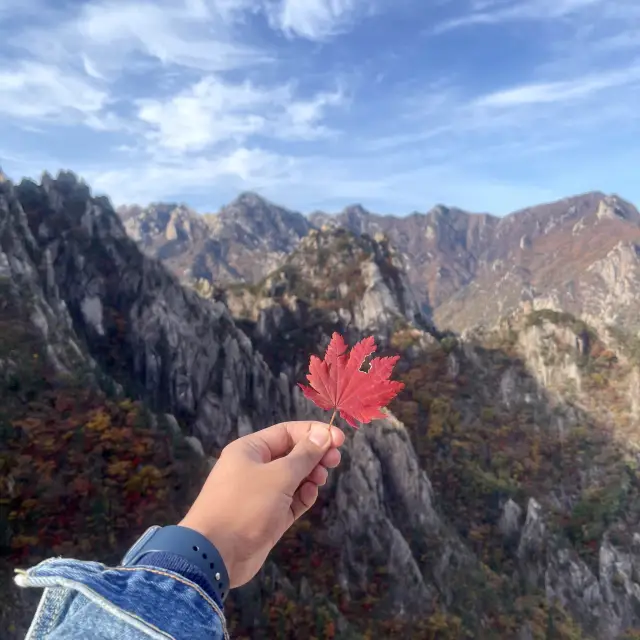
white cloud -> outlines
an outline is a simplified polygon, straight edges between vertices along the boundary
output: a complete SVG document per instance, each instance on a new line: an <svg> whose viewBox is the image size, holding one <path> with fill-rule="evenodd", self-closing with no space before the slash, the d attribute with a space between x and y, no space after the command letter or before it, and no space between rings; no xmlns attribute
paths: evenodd
<svg viewBox="0 0 640 640"><path fill-rule="evenodd" d="M242 189L258 189L269 197L297 206L363 199L385 204L386 210L406 211L435 197L466 206L478 197L518 205L549 193L532 178L522 185L502 178L538 161L572 145L583 150L593 130L604 133L609 123L623 123L627 133L640 119L634 108L640 93L638 63L622 64L604 55L595 65L586 56L567 65L568 50L594 48L593 35L604 49L604 35L611 37L610 48L631 52L631 23L622 10L637 0L469 0L470 11L446 28L464 24L555 20L545 33L562 33L562 42L541 39L512 61L522 80L517 85L492 85L498 76L489 69L468 86L459 83L468 71L476 72L474 59L463 69L446 68L447 61L401 69L403 49L371 54L365 38L357 38L348 56L326 44L331 37L344 33L384 3L395 8L404 0L108 0L82 0L70 15L68 3L30 19L0 44L0 114L33 132L24 148L39 144L35 126L49 135L51 123L83 125L69 134L89 137L86 128L111 131L110 135L92 135L86 156L61 146L50 149L118 202L207 197ZM334 80L354 58L368 70L352 71L349 85ZM594 16L597 12L628 25L627 31L601 24ZM81 162L88 157L103 158L89 173ZM578 25L585 40L566 34ZM47 135L42 144L55 144L61 136ZM280 34L265 33L266 20ZM368 77L377 78L375 87L364 85ZM8 1L0 0L0 21ZM437 70L447 82L432 80ZM23 60L7 57L25 51ZM12 130L5 146L15 144ZM55 171L58 161L45 165Z"/></svg>
<svg viewBox="0 0 640 640"><path fill-rule="evenodd" d="M78 31L84 38L87 48L103 49L108 48L119 55L139 52L166 64L170 63L212 71L220 71L257 62L261 55L253 48L232 41L226 31L226 21L229 17L226 12L220 14L210 8L205 16L201 14L207 7L202 3L189 2L181 6L179 2L165 5L154 3L139 2L135 3L106 3L99 5L89 5L75 25Z"/></svg>
<svg viewBox="0 0 640 640"><path fill-rule="evenodd" d="M78 13L56 24L49 23L23 32L10 40L12 45L60 65L73 65L80 51L90 63L91 73L95 76L118 77L145 62L179 66L209 72L225 71L268 61L270 57L250 44L241 42L233 33L235 19L241 19L248 5L245 1L218 0L214 2L202 0L162 0L155 2L132 0L121 2L103 0L99 2L84 5Z"/></svg>
<svg viewBox="0 0 640 640"><path fill-rule="evenodd" d="M429 102L424 110L419 103L414 104L411 116L403 121L390 122L388 127L380 127L376 136L370 134L365 138L354 141L358 146L385 157L392 153L408 153L419 148L423 156L407 163L455 162L459 166L475 165L478 169L491 164L517 167L541 157L562 157L558 152L562 150L569 153L593 140L593 132L615 132L622 125L628 131L637 131L640 126L640 114L634 106L640 97L640 66L630 66L624 70L613 69L605 72L552 81L507 86L484 94L464 98L456 91L445 92L438 101ZM429 92L418 90L419 98Z"/></svg>
<svg viewBox="0 0 640 640"><path fill-rule="evenodd" d="M242 140L248 136L261 130L265 125L265 117L259 114L262 109L267 107L275 100L282 103L283 97L277 97L277 91L261 91L248 82L237 85L226 84L216 77L210 76L200 81L187 90L165 101L159 100L146 100L140 102L139 118L153 127L153 132L150 137L160 146L180 152L201 150L221 141L237 139Z"/></svg>
<svg viewBox="0 0 640 640"><path fill-rule="evenodd" d="M114 149L123 148L153 157L169 152L174 157L207 152L224 155L234 145L245 146L252 136L259 135L262 139L313 140L335 133L325 122L326 111L345 103L344 92L319 89L310 95L300 96L294 84L278 82L274 74L264 83L230 81L225 72L247 65L255 69L274 56L244 43L235 30L248 16L264 6L248 0L131 0L100 0L82 5L74 14L56 14L57 20L43 26L29 20L25 31L14 33L11 46L28 50L28 62L12 62L11 71L0 71L0 112L21 120L24 128L42 119L54 124L82 124L96 130L115 130L129 138L115 142ZM337 19L347 7L336 4L331 15Z"/></svg>
<svg viewBox="0 0 640 640"><path fill-rule="evenodd" d="M23 120L52 120L64 122L79 122L96 126L100 121L98 115L107 106L108 94L76 74L62 72L56 67L36 62L24 62L11 69L0 70L0 112L6 116Z"/></svg>
<svg viewBox="0 0 640 640"><path fill-rule="evenodd" d="M284 116L276 122L274 132L277 137L288 139L297 139L310 140L319 138L332 133L330 129L321 124L327 108L340 106L345 103L345 95L340 89L333 92L321 92L309 100L294 101L287 105Z"/></svg>
<svg viewBox="0 0 640 640"><path fill-rule="evenodd" d="M366 8L367 4L364 0L281 0L276 4L272 3L267 5L267 10L272 24L287 34L304 38L315 41L321 41L338 34L347 29L355 18Z"/></svg>
<svg viewBox="0 0 640 640"><path fill-rule="evenodd" d="M200 156L187 163L179 159L154 160L106 171L96 169L88 171L84 174L95 191L105 193L117 204L137 202L142 203L174 198L183 193L208 194L222 186L236 190L272 188L286 179L293 171L296 160L288 156L272 153L259 148L240 147L227 154L211 157Z"/></svg>
<svg viewBox="0 0 640 640"><path fill-rule="evenodd" d="M433 31L439 33L462 27L476 25L533 20L553 20L566 17L592 7L596 7L613 0L498 0L490 1L472 2L470 11L464 15L446 21L436 26Z"/></svg>
<svg viewBox="0 0 640 640"><path fill-rule="evenodd" d="M625 71L616 71L604 74L587 77L576 80L562 81L523 85L489 94L474 100L473 105L479 107L516 107L522 105L529 105L547 103L559 103L583 99L604 90L640 81L640 69L632 68Z"/></svg>
<svg viewBox="0 0 640 640"><path fill-rule="evenodd" d="M241 143L249 137L256 134L274 138L314 139L327 134L329 130L321 124L325 109L342 103L343 94L339 92L318 94L308 101L295 100L292 86L259 87L249 82L234 84L222 81L219 77L207 76L188 89L166 100L144 100L139 102L139 119L152 128L147 138L159 146L180 153L201 151L222 142L231 141Z"/></svg>

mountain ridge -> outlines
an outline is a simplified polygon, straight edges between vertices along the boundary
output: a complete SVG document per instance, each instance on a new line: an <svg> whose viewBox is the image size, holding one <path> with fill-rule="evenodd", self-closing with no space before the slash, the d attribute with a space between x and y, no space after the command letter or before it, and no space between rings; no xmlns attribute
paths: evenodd
<svg viewBox="0 0 640 640"><path fill-rule="evenodd" d="M341 466L332 475L311 515L292 528L256 580L232 596L227 610L234 635L257 639L318 634L361 640L368 637L509 638L615 638L639 625L640 485L637 481L640 352L631 339L627 357L610 338L571 314L528 308L509 316L498 329L458 337L418 326L401 253L385 234L355 234L345 229L312 229L272 274L256 284L242 282L222 287L226 299L186 286L160 260L144 255L106 199L93 198L86 184L64 172L55 179L0 185L0 319L2 326L28 329L29 341L0 339L0 460L2 489L10 498L11 519L0 509L8 540L1 552L24 563L55 548L68 555L118 554L121 545L151 518L157 523L174 513L163 509L168 490L158 465L170 465L169 481L197 480L174 467L176 445L186 445L209 467L228 441L282 419L327 419L304 399L296 385L312 353L321 354L333 330L349 332L350 342L374 330L382 348L402 354L397 373L407 387L385 419L348 433ZM64 511L69 491L85 496L72 517L88 517L91 504L110 499L119 513L145 513L139 523L106 518L91 534L96 547L80 550L56 524L71 517ZM108 381L115 401L100 400L78 413L72 389ZM121 470L139 464L134 456L144 456L143 500L116 481ZM3 607L1 618L24 626L25 606ZM63 365L43 391L41 362ZM94 466L100 471L88 485L71 479ZM132 410L129 394L148 405L147 413ZM65 388L63 369L80 380ZM97 443L81 456L74 446ZM59 430L75 434L68 445ZM170 438L157 434L162 422Z"/></svg>
<svg viewBox="0 0 640 640"><path fill-rule="evenodd" d="M640 215L635 207L620 197L594 191L519 210L501 218L485 213L473 213L439 204L426 213L415 212L404 217L374 214L357 203L336 214L315 212L307 216L276 205L254 193L244 193L217 213L200 216L189 210L176 209L172 219L141 234L146 218L153 219L156 211L135 209L133 215L120 211L129 230L149 254L161 258L186 282L204 278L216 283L256 282L278 267L312 229L341 226L355 234L386 235L405 260L409 281L425 315L432 315L440 327L461 331L477 324L495 324L506 313L516 310L524 301L539 299L544 306L554 299L579 315L585 307L590 317L616 318L608 292L607 271L618 268L613 263L623 261L630 281L638 277L628 259L609 255L621 243L639 241ZM626 295L624 317L629 319L638 311L630 295ZM600 307L594 308L591 299L601 299ZM566 291L578 291L575 300Z"/></svg>

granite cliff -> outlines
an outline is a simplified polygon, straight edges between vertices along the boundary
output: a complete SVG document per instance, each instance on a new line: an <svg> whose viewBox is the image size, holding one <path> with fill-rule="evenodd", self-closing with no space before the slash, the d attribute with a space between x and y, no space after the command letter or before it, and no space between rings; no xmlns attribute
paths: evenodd
<svg viewBox="0 0 640 640"><path fill-rule="evenodd" d="M256 281L278 266L283 259L311 229L311 225L304 216L275 205L252 193L243 193L238 198L215 214L199 215L184 205L158 203L145 208L137 206L119 207L118 212L129 235L138 242L145 252L163 260L184 282L202 278L217 282Z"/></svg>
<svg viewBox="0 0 640 640"><path fill-rule="evenodd" d="M344 229L311 229L275 248L277 265L242 282L223 286L208 273L188 287L159 260L142 252L106 199L92 197L89 188L70 173L0 186L0 378L2 398L0 463L3 501L0 505L2 600L0 624L18 638L31 612L29 594L18 594L8 582L9 567L56 553L93 558L98 552L112 562L146 524L178 518L221 448L234 438L284 419L327 418L304 399L296 387L310 352L321 353L333 329L345 332L351 340L374 332L384 349L402 353L399 374L408 386L385 419L348 435L342 466L333 474L315 510L288 533L255 582L234 594L228 613L234 638L293 637L558 638L618 638L640 626L637 529L640 510L637 473L638 351L630 334L597 328L573 315L530 305L516 309L491 329L468 331L459 337L435 330L412 290L404 252L383 235ZM494 222L489 217L476 231L481 237ZM183 238L180 226L175 215L175 239ZM86 536L68 535L82 525ZM256 263L261 264L262 248L256 246Z"/></svg>
<svg viewBox="0 0 640 640"><path fill-rule="evenodd" d="M607 325L637 327L639 280L637 255L640 244L640 215L634 206L617 196L594 192L520 210L502 218L486 214L475 214L439 204L426 213L415 212L406 216L377 215L356 204L335 215L316 212L307 217L272 204L255 194L246 193L216 214L201 216L183 206L159 205L123 208L119 211L131 236L139 242L144 251L163 260L186 284L204 278L212 283L257 282L279 267L312 228L341 227L358 235L384 234L403 262L408 281L422 312L443 329L461 331L477 325L493 326L524 303L532 302L538 308L553 308L581 315L603 328Z"/></svg>

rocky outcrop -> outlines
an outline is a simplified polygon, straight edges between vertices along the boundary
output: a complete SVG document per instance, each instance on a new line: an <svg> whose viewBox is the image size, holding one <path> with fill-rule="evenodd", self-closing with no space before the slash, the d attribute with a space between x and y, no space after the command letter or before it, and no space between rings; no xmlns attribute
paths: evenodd
<svg viewBox="0 0 640 640"><path fill-rule="evenodd" d="M14 195L12 184L8 180L0 183L0 283L1 293L0 312L7 313L10 306L17 307L30 318L31 326L45 345L52 365L62 374L76 367L88 364L90 360L83 351L79 341L73 331L72 321L66 303L61 299L54 272L54 253L47 249L41 250L31 232L26 215ZM10 341L10 327L3 327L3 332ZM11 367L11 361L3 362L3 368Z"/></svg>
<svg viewBox="0 0 640 640"><path fill-rule="evenodd" d="M519 334L518 345L519 351L527 363L529 370L543 389L555 391L561 398L569 389L580 394L581 390L582 376L577 362L584 350L583 342L588 340L588 335L583 335L581 331L569 326L561 325L541 317L539 321L524 328Z"/></svg>
<svg viewBox="0 0 640 640"><path fill-rule="evenodd" d="M525 577L531 588L542 588L550 602L555 602L581 620L584 627L591 630L596 638L615 638L637 623L637 608L640 602L640 586L638 579L640 537L636 533L627 549L620 548L613 544L607 535L599 547L599 567L596 573L574 551L549 531L544 519L544 512L537 500L529 499L526 520L521 530L518 551L518 558Z"/></svg>
<svg viewBox="0 0 640 640"><path fill-rule="evenodd" d="M535 614L526 613L530 596L549 612L554 602L582 625L585 635L609 639L638 623L638 548L633 455L627 444L619 461L612 441L622 427L633 430L631 397L639 382L631 361L612 369L617 359L586 324L562 313L535 309L535 295L524 314L508 321L496 332L468 332L460 340L437 333L421 314L403 269L407 257L379 230L354 234L342 229L310 230L278 268L254 284L219 289L207 278L200 293L185 287L161 262L142 253L106 200L92 197L87 186L65 172L56 179L0 185L0 306L19 303L29 310L30 324L60 371L71 371L78 363L121 384L124 393L146 399L175 434L187 435L186 445L210 463L227 441L281 420L328 417L308 403L297 388L310 353L321 353L332 330L342 330L352 341L368 332L378 336L383 350L401 338L410 343L403 355L407 382L414 380L416 396L405 400L406 427L392 415L348 436L340 469L333 473L314 515L314 541L332 553L331 580L347 600L361 601L376 576L384 575L384 588L364 604L375 609L369 618L435 620L430 630L466 633L482 639L506 613L519 612L506 637L536 637L540 627ZM267 564L259 581L237 596L242 616L259 631L263 614L260 600L275 589L292 593L300 606L322 603L345 638L352 630L348 615L308 575L303 582L283 561ZM461 213L440 207L433 211L423 237L446 245L439 230L449 226L452 247L508 231L513 222L465 222ZM579 202L565 203L543 221L522 212L533 245L582 215ZM199 228L184 210L173 208L160 228L166 241L190 244ZM262 206L245 195L232 216L236 237L250 238L249 210ZM525 274L506 276L495 255L496 272L505 287ZM353 209L351 220L366 220L366 211ZM611 398L623 398L626 404L610 410ZM440 264L437 271L446 282L448 266ZM438 623L447 614L453 631ZM280 251L296 239L285 235ZM468 255L466 265L482 263ZM516 247L524 234L516 230Z"/></svg>
<svg viewBox="0 0 640 640"><path fill-rule="evenodd" d="M404 273L402 260L383 235L376 240L366 235L357 236L340 228L312 230L282 266L256 285L236 286L216 291L205 281L199 281L195 289L204 296L222 299L275 371L286 374L289 379L300 379L307 364L307 354L317 352L319 345L327 343L332 332L339 331L353 343L365 335L373 335L383 349L388 346L392 334L402 329L413 331L415 341L424 344L434 341L437 332L421 312Z"/></svg>
<svg viewBox="0 0 640 640"><path fill-rule="evenodd" d="M598 219L614 219L616 218L627 219L631 213L628 203L626 203L616 196L608 196L603 198L598 206L597 215Z"/></svg>
<svg viewBox="0 0 640 640"><path fill-rule="evenodd" d="M487 214L473 214L439 204L427 213L415 213L402 217L377 215L356 204L333 216L318 211L307 218L269 203L255 194L245 194L213 216L199 216L182 206L154 205L146 209L134 207L120 209L130 234L152 255L162 258L183 280L205 279L212 283L241 281L255 284L271 271L276 270L311 229L342 227L358 235L385 234L404 262L408 281L423 313L434 317L439 327L459 331L477 324L492 326L526 300L544 300L558 297L562 308L576 314L627 322L639 315L632 295L639 289L635 274L621 279L629 285L620 300L610 277L620 259L627 264L630 256L620 258L621 246L632 247L640 242L640 213L620 197L594 192L518 211L501 219Z"/></svg>
<svg viewBox="0 0 640 640"><path fill-rule="evenodd" d="M459 209L438 205L426 214L414 213L405 217L376 215L358 205L347 208L333 219L333 224L344 227L354 233L374 235L378 233L385 233L407 264L407 276L423 311L428 314L473 279L477 266L475 244L484 242L489 238L498 219L491 216L469 214ZM326 216L315 214L309 218L315 225L328 221Z"/></svg>
<svg viewBox="0 0 640 640"><path fill-rule="evenodd" d="M432 489L425 472L420 468L408 436L402 424L391 419L356 433L341 471L330 489L334 496L327 510L327 536L341 547L341 558L348 572L351 585L365 584L372 566L386 565L401 567L402 579L395 570L391 574L385 601L395 615L401 616L412 610L423 610L423 617L431 612L424 609L437 599L452 605L465 571L478 568L477 561L446 526L434 508Z"/></svg>
<svg viewBox="0 0 640 640"><path fill-rule="evenodd" d="M144 208L138 206L120 207L118 211L128 233L149 256L160 258L184 283L203 278L212 283L247 281L256 282L278 267L290 252L313 226L300 214L277 206L253 193L244 193L216 214L200 215L183 205L158 203Z"/></svg>
<svg viewBox="0 0 640 640"><path fill-rule="evenodd" d="M46 176L41 187L27 181L16 188L16 194L25 211L37 248L32 258L42 270L48 262L55 265L52 275L59 303L65 305L72 319L74 331L89 348L91 354L108 372L151 400L154 406L174 414L209 447L222 445L237 434L239 422L247 418L256 428L285 417L290 400L259 355L255 354L247 337L236 328L225 307L221 303L203 301L195 292L184 288L160 263L141 254L107 204L91 200L70 175L63 175L56 181Z"/></svg>
<svg viewBox="0 0 640 640"><path fill-rule="evenodd" d="M232 438L283 420L327 417L311 406L285 372L274 372L221 302L205 299L186 287L159 262L142 254L106 200L92 198L87 188L71 174L62 173L56 180L45 174L41 186L27 180L15 188L9 183L3 184L0 205L0 236L2 240L2 276L15 290L29 291L46 322L36 322L54 352L71 338L78 349L129 392L146 398L155 409L177 417L189 438L187 443L201 456L225 445ZM374 561L389 570L394 586L388 605L401 616L422 616L424 611L423 597L436 589L449 594L457 578L463 558L473 561L453 532L449 532L432 505L429 483L402 426L391 418L348 441L344 454L348 461L333 478L334 499L327 513L327 540L342 551L341 565L336 568L336 581L349 585L354 579L366 580L366 570ZM417 558L417 548L407 536L410 530L417 539L436 538L443 557L427 573ZM395 299L390 292L383 298L389 309L411 313L408 301ZM382 276L371 276L369 287L381 289ZM401 284L395 281L393 292L399 293ZM381 252L371 241L371 250Z"/></svg>
<svg viewBox="0 0 640 640"><path fill-rule="evenodd" d="M357 233L385 232L407 262L409 279L420 303L426 308L431 308L438 327L460 331L477 324L493 326L504 316L515 310L525 300L559 297L563 309L579 315L586 313L627 319L638 314L634 304L627 296L617 305L613 303L613 288L602 278L598 279L586 272L603 269L599 261L611 262L609 254L618 243L640 242L640 214L632 205L618 197L594 192L518 211L501 219L486 215L477 215L439 205L426 214L415 213L405 217L375 215L358 206L350 207L332 219L332 224L345 227ZM315 213L310 218L316 224L326 223L330 217Z"/></svg>

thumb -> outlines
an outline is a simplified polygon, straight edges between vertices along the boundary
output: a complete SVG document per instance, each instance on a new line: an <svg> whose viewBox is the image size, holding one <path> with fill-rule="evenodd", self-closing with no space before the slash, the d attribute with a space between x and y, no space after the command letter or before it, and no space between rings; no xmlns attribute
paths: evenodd
<svg viewBox="0 0 640 640"><path fill-rule="evenodd" d="M321 461L331 444L331 436L330 431L327 427L320 424L313 424L306 438L299 441L293 448L289 454L276 462L283 472L283 478L288 493L293 494L298 487Z"/></svg>

